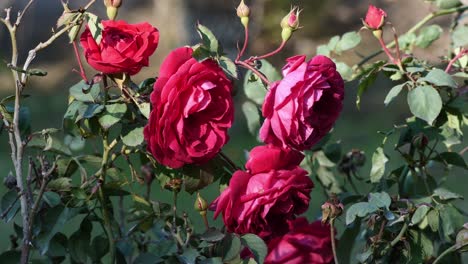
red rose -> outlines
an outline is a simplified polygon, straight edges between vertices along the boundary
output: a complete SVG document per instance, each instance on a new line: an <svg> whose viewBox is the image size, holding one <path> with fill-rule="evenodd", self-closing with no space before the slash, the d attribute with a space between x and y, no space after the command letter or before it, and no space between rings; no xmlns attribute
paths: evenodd
<svg viewBox="0 0 468 264"><path fill-rule="evenodd" d="M265 120L260 130L260 138L265 142L284 147L288 146L300 150L306 150L310 148L329 132L341 112L344 95L344 83L333 62L325 56L317 56L306 63L305 56L296 56L288 59L283 71L284 78L272 84L266 96L262 111Z"/></svg>
<svg viewBox="0 0 468 264"><path fill-rule="evenodd" d="M286 263L291 264L300 264L309 263L320 264L333 263L333 253L332 249L329 225L322 225L321 221L316 221L309 224L306 218L299 218L288 222L290 231L283 236L272 239L268 244L268 250L269 252L265 260L265 264L282 264Z"/></svg>
<svg viewBox="0 0 468 264"><path fill-rule="evenodd" d="M287 220L292 219L297 215L304 213L308 207L310 199L310 193L313 187L313 181L307 176L307 172L298 166L303 158L302 154L290 150L286 151L274 146L260 146L253 149L246 167L247 171L236 171L231 178L229 185L217 199L213 202L211 207L215 212L215 218L222 212L224 223L228 231L240 234L253 233L265 238L283 234L287 231Z"/></svg>
<svg viewBox="0 0 468 264"><path fill-rule="evenodd" d="M216 155L229 139L227 132L232 125L234 110L231 94L232 84L228 79L221 68L212 59L199 62L192 57L193 49L186 47L173 50L166 58L161 66L160 74L155 84L151 97L152 109L148 125L144 128L144 136L148 144L148 149L160 163L169 167L177 168L190 163L204 163Z"/></svg>
<svg viewBox="0 0 468 264"><path fill-rule="evenodd" d="M381 28L383 26L385 18L387 15L385 11L370 4L364 21L364 25L368 28L373 30L377 30Z"/></svg>
<svg viewBox="0 0 468 264"><path fill-rule="evenodd" d="M83 33L80 38L81 45L84 49L84 54L87 61L94 69L105 74L127 73L133 75L139 72L141 68L149 65L149 58L157 48L159 39L159 31L148 23L133 24L135 25L128 24L124 21L118 21L108 20L102 22L103 29L102 32L102 38L99 44L95 41L88 27Z"/></svg>

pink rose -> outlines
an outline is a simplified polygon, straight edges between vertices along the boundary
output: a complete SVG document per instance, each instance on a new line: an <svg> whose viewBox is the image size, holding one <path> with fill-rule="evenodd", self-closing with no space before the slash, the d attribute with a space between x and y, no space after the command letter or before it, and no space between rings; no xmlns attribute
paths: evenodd
<svg viewBox="0 0 468 264"><path fill-rule="evenodd" d="M363 22L366 27L373 30L377 30L381 28L384 24L385 18L387 15L385 11L370 4L367 12L366 17Z"/></svg>
<svg viewBox="0 0 468 264"><path fill-rule="evenodd" d="M340 114L342 107L342 101L344 97L344 83L333 62L325 56L317 56L306 62L306 56L295 56L288 59L283 71L284 78L271 84L262 109L265 120L260 130L260 137L264 142L284 147L288 146L298 150L305 150L309 149L329 132Z"/></svg>
<svg viewBox="0 0 468 264"><path fill-rule="evenodd" d="M333 263L333 256L330 233L330 227L327 225L322 225L321 221L316 221L309 224L306 218L299 218L288 222L290 231L283 236L272 239L268 244L268 250L269 252L265 260L265 264L282 264L286 263L291 264L302 264L306 263L323 264Z"/></svg>
<svg viewBox="0 0 468 264"><path fill-rule="evenodd" d="M272 146L258 146L253 149L246 166L247 171L236 171L231 178L229 185L216 200L212 203L211 207L215 212L215 218L222 212L224 223L228 231L240 234L253 233L265 238L283 234L287 231L287 220L292 219L297 215L304 213L308 207L310 199L310 193L313 187L313 182L307 175L307 171L300 168L299 164L303 158L303 155L292 150L285 150Z"/></svg>
<svg viewBox="0 0 468 264"><path fill-rule="evenodd" d="M144 128L144 137L148 144L148 149L161 164L174 168L179 168L185 164L196 163L203 163L211 159L216 155L229 139L227 132L232 125L234 114L233 102L231 95L232 84L228 79L221 68L212 59L199 62L192 57L193 49L186 47L182 47L171 52L161 66L160 74L155 84L151 97L152 109L148 125Z"/></svg>
<svg viewBox="0 0 468 264"><path fill-rule="evenodd" d="M87 61L94 69L105 74L127 73L133 75L139 72L141 68L149 65L149 58L155 51L158 45L159 37L159 31L148 23L133 24L127 24L124 20L118 21L108 20L102 22L103 29L102 32L102 38L99 44L95 41L88 27L83 33L80 38L81 45L84 49L84 54Z"/></svg>

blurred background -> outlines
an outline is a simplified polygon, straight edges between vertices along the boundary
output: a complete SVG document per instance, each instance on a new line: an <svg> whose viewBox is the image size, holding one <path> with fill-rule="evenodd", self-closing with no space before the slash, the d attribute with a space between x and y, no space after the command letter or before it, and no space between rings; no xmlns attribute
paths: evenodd
<svg viewBox="0 0 468 264"><path fill-rule="evenodd" d="M382 0L378 1L362 0L307 0L297 1L275 0L245 0L252 10L251 21L253 29L248 54L253 55L263 54L276 48L281 40L279 23L294 4L303 8L300 19L302 29L294 33L285 50L270 60L279 69L287 57L296 54L314 55L317 46L328 42L331 37L353 30L359 30L369 4L377 5L387 11L390 20L400 34L405 32L431 11L431 6L420 0ZM160 64L169 51L182 45L192 45L199 42L195 27L197 21L212 29L230 57L236 56L236 42L243 42L243 30L235 13L239 0L124 0L118 18L133 23L147 21L159 29L160 33L159 47L151 59L150 67L144 69L133 79L137 83L147 78L157 76ZM410 115L403 96L386 108L382 103L392 84L379 79L364 96L360 111L355 104L357 83L347 83L345 104L342 114L334 129L332 141L341 141L344 153L354 148L364 150L369 162L373 151L380 145L382 138L376 131L387 131ZM31 109L33 132L50 127L61 127L62 118L67 106L68 87L81 80L79 75L71 71L78 68L73 52L73 48L64 37L39 54L31 67L48 71L48 77L33 78L26 92L32 96L22 102ZM51 31L63 10L59 0L36 0L18 31L20 56L19 62L23 63L29 50L50 36ZM231 140L223 151L239 164L244 162L244 152L259 144L249 133L241 111L237 111L235 124L231 131ZM10 40L5 27L0 25L0 98L13 94L13 86L10 73L5 67L10 58ZM446 54L449 41L447 29L450 24L450 16L432 21L439 24L445 29L443 36L428 49L415 51L417 56L434 61ZM372 53L380 48L370 32L364 30L360 33L363 39L358 48L339 57L350 65L360 60L361 56ZM5 132L0 137L0 180L13 168L10 158L10 152ZM466 176L462 170L456 170L446 183L451 190L467 196ZM312 193L312 204L308 214L309 220L319 216L319 207L326 199L318 186ZM0 253L9 247L8 236L13 233L12 225L0 221ZM12 6L14 11L23 8L27 0L0 0L0 10ZM98 0L90 11L101 17L105 17L104 5ZM207 201L212 201L219 193L216 188L202 191ZM69 0L70 8L77 8L86 4L84 0ZM154 188L153 197L157 199L168 199L162 190ZM194 198L187 196L181 198L189 205L187 210L191 212ZM191 214L194 224L202 223L200 218L195 214ZM362 176L368 175L370 168L368 164L361 172ZM235 99L238 104L243 100L243 94L238 93ZM468 202L461 201L458 206L467 209ZM387 168L391 168L399 160L392 159ZM0 196L7 189L0 184ZM88 75L92 75L93 69L87 68Z"/></svg>

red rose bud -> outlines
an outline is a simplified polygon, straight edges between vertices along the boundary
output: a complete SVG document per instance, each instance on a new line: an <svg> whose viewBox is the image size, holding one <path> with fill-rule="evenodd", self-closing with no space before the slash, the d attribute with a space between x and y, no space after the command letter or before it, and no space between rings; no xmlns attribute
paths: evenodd
<svg viewBox="0 0 468 264"><path fill-rule="evenodd" d="M200 211L198 212L202 215L206 215L208 207L208 204L206 200L202 197L201 196L199 192L197 194L196 202L195 200L194 206L195 210Z"/></svg>
<svg viewBox="0 0 468 264"><path fill-rule="evenodd" d="M385 20L385 18L387 15L385 11L372 5L369 5L369 8L364 21L363 22L365 27L372 30L380 30L384 24Z"/></svg>
<svg viewBox="0 0 468 264"><path fill-rule="evenodd" d="M422 133L420 133L413 137L412 142L413 146L417 148L417 149L424 150L429 142L427 136Z"/></svg>
<svg viewBox="0 0 468 264"><path fill-rule="evenodd" d="M241 19L241 23L242 23L244 27L247 27L249 20L250 10L248 6L244 3L244 0L241 0L241 2L237 8L236 10L237 12L237 16Z"/></svg>
<svg viewBox="0 0 468 264"><path fill-rule="evenodd" d="M298 29L299 29L299 17L301 10L300 10L296 7L294 7L282 20L280 24L282 29L282 37L283 41L287 41L291 37L292 33Z"/></svg>

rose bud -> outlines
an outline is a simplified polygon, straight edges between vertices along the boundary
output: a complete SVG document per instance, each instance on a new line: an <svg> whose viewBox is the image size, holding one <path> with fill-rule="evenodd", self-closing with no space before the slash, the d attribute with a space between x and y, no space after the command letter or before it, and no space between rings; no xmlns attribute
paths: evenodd
<svg viewBox="0 0 468 264"><path fill-rule="evenodd" d="M245 28L247 25L249 21L250 10L248 6L244 3L244 0L241 0L241 2L237 8L236 11L237 11L237 15L241 20L241 22Z"/></svg>
<svg viewBox="0 0 468 264"><path fill-rule="evenodd" d="M364 26L369 29L372 30L380 30L384 24L385 20L385 18L387 15L385 11L370 4L367 12L366 17L363 21Z"/></svg>
<svg viewBox="0 0 468 264"><path fill-rule="evenodd" d="M326 223L330 221L331 220L335 219L340 216L343 212L344 208L343 204L338 200L336 196L333 196L330 200L326 202L321 206L322 212L322 223Z"/></svg>
<svg viewBox="0 0 468 264"><path fill-rule="evenodd" d="M282 29L282 37L283 41L288 41L291 36L293 32L299 29L299 17L301 10L300 10L296 7L295 7L282 19L280 24Z"/></svg>
<svg viewBox="0 0 468 264"><path fill-rule="evenodd" d="M195 210L196 210L202 215L206 215L208 208L209 207L207 201L201 196L199 192L197 192L197 197L195 202L194 205Z"/></svg>
<svg viewBox="0 0 468 264"><path fill-rule="evenodd" d="M115 20L115 19L117 16L118 12L118 8L121 6L122 2L121 0L104 0L104 5L106 6L106 10L108 18L111 20Z"/></svg>
<svg viewBox="0 0 468 264"><path fill-rule="evenodd" d="M424 150L429 142L427 136L422 133L420 133L413 137L412 141L412 145L416 148L420 150Z"/></svg>

